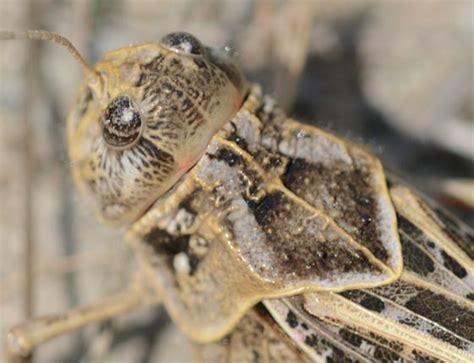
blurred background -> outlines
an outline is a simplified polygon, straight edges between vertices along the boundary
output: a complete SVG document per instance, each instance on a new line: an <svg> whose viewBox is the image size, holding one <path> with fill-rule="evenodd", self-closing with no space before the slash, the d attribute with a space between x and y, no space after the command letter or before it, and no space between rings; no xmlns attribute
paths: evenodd
<svg viewBox="0 0 474 363"><path fill-rule="evenodd" d="M353 0L314 1L224 0L1 0L0 5L0 28L4 30L47 29L68 37L92 64L106 51L133 43L156 41L171 31L181 30L193 33L204 43L216 47L229 46L235 49L249 78L261 84L292 116L368 146L387 166L468 223L474 226L474 48L474 2L470 0L395 1ZM64 311L71 307L91 302L126 285L133 270L133 258L121 239L123 232L99 225L71 183L65 146L64 121L75 96L75 89L82 76L80 68L65 50L55 44L27 41L8 41L0 45L0 339L4 338L7 329L27 316ZM39 349L35 357L36 362L186 362L192 359L188 343L173 326L161 308L155 306L56 340Z"/></svg>

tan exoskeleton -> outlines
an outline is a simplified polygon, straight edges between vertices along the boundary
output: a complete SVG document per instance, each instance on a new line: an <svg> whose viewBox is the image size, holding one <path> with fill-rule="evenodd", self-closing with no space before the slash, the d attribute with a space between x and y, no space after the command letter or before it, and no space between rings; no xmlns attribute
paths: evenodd
<svg viewBox="0 0 474 363"><path fill-rule="evenodd" d="M23 33L0 32L0 39L27 38L52 40L68 47L87 73L68 121L68 144L74 179L84 195L92 200L100 221L128 227L127 238L141 263L136 282L128 292L64 315L36 319L13 328L7 340L11 355L16 358L28 356L34 347L47 339L87 324L110 318L147 302L162 302L176 324L198 347L197 359L204 361L340 361L472 361L474 355L472 232L440 211L435 212L405 186L391 177L389 187L381 163L363 148L318 129L291 120L256 86L248 85L230 53L204 47L195 37L186 33L171 33L156 43L136 45L109 52L91 69L67 40L55 34L34 31Z"/></svg>

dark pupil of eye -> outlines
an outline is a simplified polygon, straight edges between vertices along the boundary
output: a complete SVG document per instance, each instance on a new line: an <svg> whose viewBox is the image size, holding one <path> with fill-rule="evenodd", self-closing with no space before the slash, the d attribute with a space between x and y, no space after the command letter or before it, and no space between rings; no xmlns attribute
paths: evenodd
<svg viewBox="0 0 474 363"><path fill-rule="evenodd" d="M202 46L200 42L196 38L190 34L181 32L176 32L178 33L173 33L169 34L163 38L161 42L172 50L189 54L200 55L202 54Z"/></svg>
<svg viewBox="0 0 474 363"><path fill-rule="evenodd" d="M135 108L129 98L125 96L120 96L112 101L105 110L103 120L103 136L107 144L116 147L123 147L132 144L140 135L142 124L141 116Z"/></svg>

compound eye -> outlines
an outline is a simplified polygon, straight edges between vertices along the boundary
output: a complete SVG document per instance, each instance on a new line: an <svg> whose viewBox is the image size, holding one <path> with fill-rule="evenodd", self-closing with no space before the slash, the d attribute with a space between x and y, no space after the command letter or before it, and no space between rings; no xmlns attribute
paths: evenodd
<svg viewBox="0 0 474 363"><path fill-rule="evenodd" d="M166 47L171 50L178 53L182 53L190 55L199 56L203 55L205 51L204 47L197 38L192 35L188 33L182 32L175 32L167 35L161 39L161 43Z"/></svg>
<svg viewBox="0 0 474 363"><path fill-rule="evenodd" d="M104 111L102 123L103 123L103 136L106 143L112 147L119 149L127 148L133 145L140 137L143 125L142 118L140 114L130 98L124 95L123 95L113 99Z"/></svg>

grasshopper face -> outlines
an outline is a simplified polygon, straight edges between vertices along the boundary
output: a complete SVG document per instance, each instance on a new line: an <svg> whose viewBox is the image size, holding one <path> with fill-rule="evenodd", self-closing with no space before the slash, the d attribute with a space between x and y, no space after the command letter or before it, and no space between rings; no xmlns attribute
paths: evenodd
<svg viewBox="0 0 474 363"><path fill-rule="evenodd" d="M173 33L166 36L158 43L133 46L109 52L96 66L95 70L100 75L101 85L97 87L86 80L79 90L79 101L70 114L68 121L69 150L74 178L82 190L93 199L100 219L115 224L131 223L199 160L212 136L231 119L241 105L246 88L244 79L233 59L224 51L219 51L204 47L197 39L187 33Z"/></svg>

